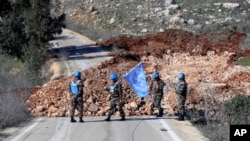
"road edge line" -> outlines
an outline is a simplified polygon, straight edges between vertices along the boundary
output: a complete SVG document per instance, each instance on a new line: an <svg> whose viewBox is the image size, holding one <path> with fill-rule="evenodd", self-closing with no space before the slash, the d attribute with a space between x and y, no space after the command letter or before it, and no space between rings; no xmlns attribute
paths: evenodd
<svg viewBox="0 0 250 141"><path fill-rule="evenodd" d="M161 124L162 124L163 127L167 129L168 133L174 141L182 141L175 133L170 127L171 126L167 126L169 125L162 119L159 119Z"/></svg>
<svg viewBox="0 0 250 141"><path fill-rule="evenodd" d="M39 122L40 121L44 118L38 118L39 119L35 120L35 123L34 123L27 128L18 135L13 139L10 141L20 141L21 138L36 126Z"/></svg>

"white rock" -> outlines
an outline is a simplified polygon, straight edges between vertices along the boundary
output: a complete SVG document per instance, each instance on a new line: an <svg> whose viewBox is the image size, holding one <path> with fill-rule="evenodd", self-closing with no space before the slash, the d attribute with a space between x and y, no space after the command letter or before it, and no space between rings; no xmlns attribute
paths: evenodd
<svg viewBox="0 0 250 141"><path fill-rule="evenodd" d="M189 19L188 22L189 25L194 25L195 21L194 23L194 19Z"/></svg>
<svg viewBox="0 0 250 141"><path fill-rule="evenodd" d="M136 102L131 102L130 105L130 107L135 108L137 108L137 106Z"/></svg>
<svg viewBox="0 0 250 141"><path fill-rule="evenodd" d="M98 110L98 106L94 104L90 104L89 108L88 106L88 111L92 112L96 112Z"/></svg>
<svg viewBox="0 0 250 141"><path fill-rule="evenodd" d="M221 6L223 4L221 3L213 3L213 5L217 6Z"/></svg>
<svg viewBox="0 0 250 141"><path fill-rule="evenodd" d="M138 9L142 9L143 8L142 5L138 5L137 8Z"/></svg>
<svg viewBox="0 0 250 141"><path fill-rule="evenodd" d="M168 7L166 8L170 9L174 9L175 10L179 8L179 5L177 4L173 4Z"/></svg>
<svg viewBox="0 0 250 141"><path fill-rule="evenodd" d="M162 29L159 29L159 32L164 32L164 29L160 28Z"/></svg>
<svg viewBox="0 0 250 141"><path fill-rule="evenodd" d="M162 8L158 8L160 7L156 8L153 10L156 12L162 11Z"/></svg>
<svg viewBox="0 0 250 141"><path fill-rule="evenodd" d="M169 10L167 9L165 10L163 10L162 12L167 18L169 15Z"/></svg>
<svg viewBox="0 0 250 141"><path fill-rule="evenodd" d="M115 18L111 18L109 22L109 24L113 24L115 22Z"/></svg>
<svg viewBox="0 0 250 141"><path fill-rule="evenodd" d="M173 3L173 0L165 0L164 6L168 7L170 5Z"/></svg>
<svg viewBox="0 0 250 141"><path fill-rule="evenodd" d="M146 29L144 29L140 32L145 33L149 31Z"/></svg>
<svg viewBox="0 0 250 141"><path fill-rule="evenodd" d="M223 7L230 9L234 9L240 6L239 3L223 3L223 5L222 3Z"/></svg>

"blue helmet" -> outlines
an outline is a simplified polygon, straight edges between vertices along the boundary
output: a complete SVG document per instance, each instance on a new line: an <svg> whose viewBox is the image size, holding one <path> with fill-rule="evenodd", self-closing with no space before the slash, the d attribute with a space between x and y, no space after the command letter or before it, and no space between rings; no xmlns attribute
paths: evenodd
<svg viewBox="0 0 250 141"><path fill-rule="evenodd" d="M113 73L110 75L110 79L113 80L118 80L118 78L117 74Z"/></svg>
<svg viewBox="0 0 250 141"><path fill-rule="evenodd" d="M179 73L178 76L179 79L185 79L185 74L183 73Z"/></svg>
<svg viewBox="0 0 250 141"><path fill-rule="evenodd" d="M79 78L80 76L81 78L81 72L79 71L75 71L74 74L74 76Z"/></svg>
<svg viewBox="0 0 250 141"><path fill-rule="evenodd" d="M154 79L159 78L159 73L155 71L152 73L152 78Z"/></svg>

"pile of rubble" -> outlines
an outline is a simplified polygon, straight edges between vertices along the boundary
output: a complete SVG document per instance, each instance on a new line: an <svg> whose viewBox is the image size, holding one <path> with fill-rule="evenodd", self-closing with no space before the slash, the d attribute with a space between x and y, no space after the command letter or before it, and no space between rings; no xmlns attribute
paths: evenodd
<svg viewBox="0 0 250 141"><path fill-rule="evenodd" d="M151 94L142 100L138 98L129 85L123 77L128 71L142 61L149 83L151 74L155 70L159 71L161 77L167 85L164 89L164 98L162 102L165 115L172 115L176 114L176 96L174 90L175 85L177 81L177 74L184 71L188 85L188 98L186 104L187 108L191 108L204 109L204 101L209 99L218 103L232 98L236 90L246 93L250 93L250 68L234 65L235 61L242 57L249 55L249 50L240 50L239 46L247 36L241 33L235 32L212 33L208 34L195 35L189 32L181 30L168 29L163 32L147 36L141 39L129 37L122 37L112 38L100 44L105 48L110 49L114 47L123 51L118 54L111 53L112 59L103 62L95 68L86 69L82 73L82 79L84 79L84 116L106 116L109 105L109 93L105 90L110 84L109 75L114 72L118 74L123 87L123 91L125 99L124 105L124 109L126 116L139 115L152 115L157 113L156 109L152 114L149 109L152 102ZM28 110L35 116L46 116L50 117L69 116L70 100L70 96L68 90L68 84L73 76L51 81L44 86L34 88L31 95L26 102L28 106Z"/></svg>

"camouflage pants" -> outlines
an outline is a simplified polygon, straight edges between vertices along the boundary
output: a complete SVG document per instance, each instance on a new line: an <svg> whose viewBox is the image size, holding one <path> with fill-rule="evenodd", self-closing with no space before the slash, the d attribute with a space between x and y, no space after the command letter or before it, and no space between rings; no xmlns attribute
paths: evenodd
<svg viewBox="0 0 250 141"><path fill-rule="evenodd" d="M116 112L116 107L118 107L118 111L119 111L121 117L124 117L125 115L123 108L123 107L120 103L120 102L119 98L112 98L110 102L110 104L108 112L108 116L112 116L110 115L114 114L115 110Z"/></svg>
<svg viewBox="0 0 250 141"><path fill-rule="evenodd" d="M71 100L71 105L70 116L74 116L75 110L78 109L79 113L79 117L82 117L83 115L83 98L81 97L76 98Z"/></svg>
<svg viewBox="0 0 250 141"><path fill-rule="evenodd" d="M160 95L155 95L153 103L151 106L151 110L153 110L154 106L155 107L160 110L162 109L161 104L162 96Z"/></svg>
<svg viewBox="0 0 250 141"><path fill-rule="evenodd" d="M184 115L185 111L185 105L186 97L182 95L177 95L178 97L178 101L177 105L178 111L179 114Z"/></svg>

